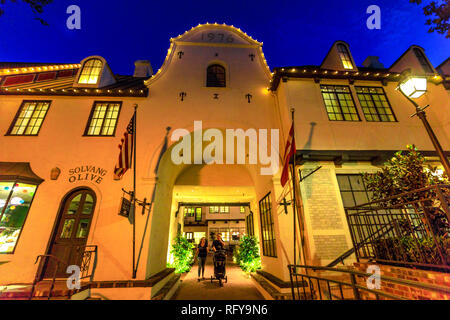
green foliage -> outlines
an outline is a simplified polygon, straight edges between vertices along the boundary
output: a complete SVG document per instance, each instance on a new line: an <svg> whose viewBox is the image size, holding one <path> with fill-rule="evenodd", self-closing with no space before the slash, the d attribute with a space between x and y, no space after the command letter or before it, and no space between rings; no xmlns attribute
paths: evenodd
<svg viewBox="0 0 450 320"><path fill-rule="evenodd" d="M170 252L173 256L173 263L168 266L174 268L176 273L181 273L189 271L193 263L194 259L194 254L193 252L194 244L189 242L187 239L180 234L178 234Z"/></svg>
<svg viewBox="0 0 450 320"><path fill-rule="evenodd" d="M436 243L432 236L428 236L420 238L409 235L398 239L392 238L378 239L374 241L374 249L378 259L398 261L403 261L417 263L425 263L435 265L450 264L450 252L449 239L442 236L436 237ZM443 254L444 259L446 259L443 264L437 245Z"/></svg>
<svg viewBox="0 0 450 320"><path fill-rule="evenodd" d="M261 261L259 253L259 246L256 237L252 236L244 235L241 240L240 244L235 250L233 259L236 263L240 265L241 269L247 272L253 272L261 268Z"/></svg>
<svg viewBox="0 0 450 320"><path fill-rule="evenodd" d="M385 165L382 170L373 174L364 173L363 177L368 190L372 193L372 200L379 200L394 196L398 194L415 190L425 187L441 183L448 183L448 179L438 177L437 172L437 168L426 164L426 159L417 149L414 145L408 145L406 155L401 151L397 152Z"/></svg>
<svg viewBox="0 0 450 320"><path fill-rule="evenodd" d="M29 5L32 10L35 14L42 14L44 10L44 7L48 5L54 1L52 0L20 0L23 2ZM4 13L4 9L3 8L5 4L8 1L4 0L0 0L0 5L2 5L2 7L0 7L0 16ZM39 17L35 17L35 19L39 21L42 24L48 26L48 24L46 21ZM12 2L17 2L17 0L9 0Z"/></svg>
<svg viewBox="0 0 450 320"><path fill-rule="evenodd" d="M395 226L395 237L390 237L372 240L372 244L375 254L380 260L403 261L417 263L440 264L450 263L450 241L448 231L450 227L447 217L441 206L440 201L434 189L429 189L418 192L416 190L439 184L448 184L450 180L446 176L440 177L437 173L437 168L426 164L426 159L417 149L414 145L408 145L406 154L400 151L391 158L379 172L372 174L365 173L363 177L367 188L372 197L371 201L382 200L377 204L383 207L392 207L403 210L405 218L396 217L393 222ZM412 209L420 220L414 221L413 215L407 215ZM442 260L439 252L443 253L446 262ZM407 192L411 192L398 197L396 196Z"/></svg>
<svg viewBox="0 0 450 320"><path fill-rule="evenodd" d="M435 31L440 34L446 34L446 38L450 38L450 0L435 0L431 1L425 1L430 3L423 7L423 11L425 16L429 17L426 21L426 25L430 26L428 32L431 33ZM410 3L414 3L420 5L422 2L422 0L410 0Z"/></svg>

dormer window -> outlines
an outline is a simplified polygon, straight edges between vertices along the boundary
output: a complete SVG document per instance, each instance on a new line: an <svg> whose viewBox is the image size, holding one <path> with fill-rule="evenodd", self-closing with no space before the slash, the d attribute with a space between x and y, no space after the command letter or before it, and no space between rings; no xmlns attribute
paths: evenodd
<svg viewBox="0 0 450 320"><path fill-rule="evenodd" d="M102 68L102 61L98 59L90 59L84 63L83 68L80 75L78 83L81 84L97 84Z"/></svg>
<svg viewBox="0 0 450 320"><path fill-rule="evenodd" d="M207 82L206 86L209 87L226 87L226 77L225 69L223 66L216 64L212 65L210 65L207 69Z"/></svg>
<svg viewBox="0 0 450 320"><path fill-rule="evenodd" d="M342 64L345 69L354 69L350 55L346 46L342 44L338 44L337 47Z"/></svg>
<svg viewBox="0 0 450 320"><path fill-rule="evenodd" d="M413 50L415 54L421 65L426 73L432 73L434 72L431 67L422 51L419 49L418 48L414 48Z"/></svg>

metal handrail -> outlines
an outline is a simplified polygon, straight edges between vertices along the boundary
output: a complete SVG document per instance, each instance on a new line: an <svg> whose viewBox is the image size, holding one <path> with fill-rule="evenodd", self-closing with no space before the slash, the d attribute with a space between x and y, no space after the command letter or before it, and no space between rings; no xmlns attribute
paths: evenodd
<svg viewBox="0 0 450 320"><path fill-rule="evenodd" d="M345 252L337 258L327 265L327 267L332 267L336 266L339 262L343 262L343 260L347 258L358 250L364 245L368 243L372 238L372 236L370 236L357 243L355 243L353 247ZM389 228L382 233L377 237L381 237L383 236L392 230L392 226L387 225L384 227L388 227ZM381 233L381 230L376 231Z"/></svg>
<svg viewBox="0 0 450 320"><path fill-rule="evenodd" d="M80 251L82 250L81 266L80 267L81 275L80 279L90 278L90 281L92 281L97 264L98 245L83 245L81 246L77 246L77 250ZM69 264L63 261L54 255L48 254L37 255L35 264L40 260L42 264L42 258L53 259L56 263L55 270L54 270L50 288L48 294L47 299L50 300L54 287L56 280L56 275L61 265L67 267ZM41 277L42 268L38 268L37 272L33 281L31 290L29 298L31 300L33 296L37 282L39 282ZM94 253L94 258L92 271L93 272L89 273L91 258L92 253ZM84 261L86 255L88 255L88 261ZM70 297L70 291L68 296ZM48 263L48 260L45 262Z"/></svg>
<svg viewBox="0 0 450 320"><path fill-rule="evenodd" d="M346 209L347 221L351 235L357 259L364 258L373 259L380 263L418 267L423 268L450 271L450 263L446 256L445 248L442 244L443 239L447 239L446 230L450 231L448 223L450 219L450 199L449 195L450 185L439 184L410 191ZM429 237L433 248L432 254L422 248L421 239ZM388 225L393 227L390 236L385 239L379 232ZM433 213L439 214L442 220L443 226L435 224L437 220L433 220ZM364 243L357 238L368 236L370 240ZM412 246L414 251L409 250Z"/></svg>
<svg viewBox="0 0 450 320"><path fill-rule="evenodd" d="M67 266L68 264L61 260L57 257L53 255L49 254L44 254L42 255L38 255L36 258L35 265L40 259L42 262L42 258L45 257L52 259L56 261L56 267L53 276L50 289L49 288L47 299L50 300L52 291L53 291L54 286L56 279L56 275L59 268L60 264ZM30 301L33 297L35 287L40 278L40 268L38 268L38 270L33 281L32 287L30 293L29 299Z"/></svg>
<svg viewBox="0 0 450 320"><path fill-rule="evenodd" d="M380 296L392 299L405 299L405 298L385 292L368 288L357 284L356 277L361 277L366 278L374 275L373 274L349 269L304 265L288 265L292 289L293 300L296 300L294 280L298 283L298 277L301 277L301 281L304 283L306 278L309 282L311 299L314 299L315 291L313 284L312 279L316 280L319 296L322 300L322 291L320 287L320 281L326 282L330 300L332 300L333 295L331 291L330 283L338 284L341 294L341 299L344 299L342 288L343 285L352 288L355 299L361 299L360 291L363 291L374 294L377 300L378 300ZM450 288L442 286L402 279L379 275L380 281L389 282L422 289L437 291L449 294L450 292ZM297 272L297 269L308 269L312 271L320 271L337 272L350 275L351 282L348 282ZM304 298L306 299L308 295L305 288L303 287ZM297 295L299 299L302 297L297 286Z"/></svg>

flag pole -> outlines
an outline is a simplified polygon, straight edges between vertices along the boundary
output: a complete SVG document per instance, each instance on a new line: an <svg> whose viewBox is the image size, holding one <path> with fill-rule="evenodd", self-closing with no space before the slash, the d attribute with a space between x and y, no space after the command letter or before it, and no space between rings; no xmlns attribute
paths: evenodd
<svg viewBox="0 0 450 320"><path fill-rule="evenodd" d="M293 193L293 202L292 200L293 208L293 228L294 238L293 236L294 242L293 246L294 258L293 257L294 264L294 273L296 269L297 260L296 245L296 191L296 175L295 171L296 159L296 150L294 150L293 159L292 171ZM295 109L291 108L292 125L293 129L293 136L292 140L295 141L295 126L294 117Z"/></svg>
<svg viewBox="0 0 450 320"><path fill-rule="evenodd" d="M133 257L132 274L132 278L134 279L136 278L135 259L135 248L136 226L136 144L137 126L136 128L137 122L137 111L138 105L134 103L133 132L133 197L132 201L133 207L133 241L132 239L133 247L132 253Z"/></svg>

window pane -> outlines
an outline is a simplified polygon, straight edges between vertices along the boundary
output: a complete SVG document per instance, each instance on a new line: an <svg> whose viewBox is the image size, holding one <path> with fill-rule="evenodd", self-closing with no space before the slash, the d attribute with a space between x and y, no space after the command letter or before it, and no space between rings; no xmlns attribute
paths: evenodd
<svg viewBox="0 0 450 320"><path fill-rule="evenodd" d="M360 103L363 108L363 112L366 120L369 121L395 122L396 121L391 108L382 88L374 87L355 87L357 93L358 99ZM364 107L369 106L369 109ZM390 115L392 116L385 116Z"/></svg>
<svg viewBox="0 0 450 320"><path fill-rule="evenodd" d="M353 65L351 61L350 55L345 45L341 44L338 44L337 47L340 58L344 68L347 69L353 69Z"/></svg>
<svg viewBox="0 0 450 320"><path fill-rule="evenodd" d="M19 114L9 134L14 135L36 135L41 127L49 106L49 102L41 101L28 101L23 103L20 109Z"/></svg>
<svg viewBox="0 0 450 320"><path fill-rule="evenodd" d="M329 120L334 121L338 121L342 120L349 121L359 121L360 119L353 101L353 99L348 86L341 86L321 85L321 90Z"/></svg>
<svg viewBox="0 0 450 320"><path fill-rule="evenodd" d="M114 134L120 109L121 103L96 102L91 113L91 118L86 131L86 135L92 135L111 136Z"/></svg>
<svg viewBox="0 0 450 320"><path fill-rule="evenodd" d="M370 194L367 190L362 178L362 175L358 174L338 174L337 177L342 198L343 202L345 208L353 207L357 205L365 204L371 201Z"/></svg>
<svg viewBox="0 0 450 320"><path fill-rule="evenodd" d="M91 214L93 210L94 204L94 200L92 196L93 195L87 194L84 202L83 209L81 213L86 215L87 214Z"/></svg>
<svg viewBox="0 0 450 320"><path fill-rule="evenodd" d="M225 68L219 65L212 65L207 68L207 82L206 86L209 87L225 87L226 85Z"/></svg>
<svg viewBox="0 0 450 320"><path fill-rule="evenodd" d="M0 222L0 253L9 253L13 251L15 247L31 204L36 189L35 185L20 183L14 184L10 182L2 182L0 185L1 190L0 193L0 210L4 210ZM7 199L9 196L9 202L6 204Z"/></svg>
<svg viewBox="0 0 450 320"><path fill-rule="evenodd" d="M76 219L66 219L64 222L64 224L61 233L60 238L70 238L71 236L75 220Z"/></svg>
<svg viewBox="0 0 450 320"><path fill-rule="evenodd" d="M88 231L88 230L90 219L81 219L79 223L77 232L76 237L77 238L86 238Z"/></svg>
<svg viewBox="0 0 450 320"><path fill-rule="evenodd" d="M276 243L274 229L274 225L272 217L271 205L270 198L270 193L260 200L259 204L261 225L261 230L263 249L263 253L265 256L276 257Z"/></svg>
<svg viewBox="0 0 450 320"><path fill-rule="evenodd" d="M98 59L89 59L91 60L86 61L84 65L78 82L81 84L95 84L99 81L98 80L102 67L102 62Z"/></svg>
<svg viewBox="0 0 450 320"><path fill-rule="evenodd" d="M74 214L77 212L80 202L82 195L81 193L79 194L73 198L69 205L67 212L68 215Z"/></svg>

